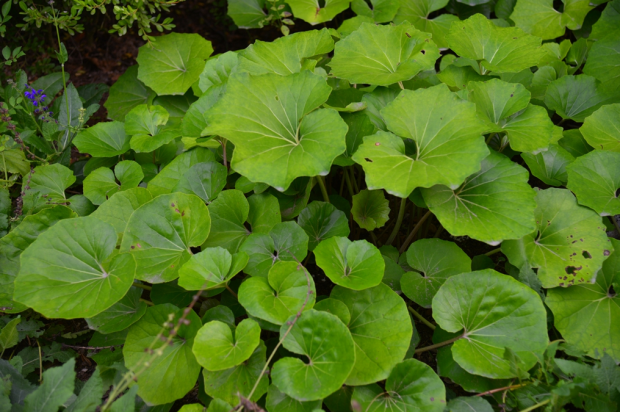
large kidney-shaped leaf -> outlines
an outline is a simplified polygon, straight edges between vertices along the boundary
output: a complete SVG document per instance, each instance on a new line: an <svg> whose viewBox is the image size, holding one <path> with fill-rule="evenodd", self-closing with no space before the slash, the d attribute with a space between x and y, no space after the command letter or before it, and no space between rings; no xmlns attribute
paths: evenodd
<svg viewBox="0 0 620 412"><path fill-rule="evenodd" d="M393 0L371 0L370 4L363 0L353 0L351 7L354 12L358 15L372 18L377 23L384 23L391 22L393 19L400 6L400 2Z"/></svg>
<svg viewBox="0 0 620 412"><path fill-rule="evenodd" d="M214 154L208 149L198 147L190 151L185 152L177 156L169 163L153 178L148 183L148 190L155 196L166 193L171 193L185 173L193 166L198 163L207 162L215 160Z"/></svg>
<svg viewBox="0 0 620 412"><path fill-rule="evenodd" d="M228 283L232 278L244 268L248 261L248 255L244 252L238 252L233 255L227 250L221 247L207 248L192 256L179 270L179 286L189 290L213 289L221 287Z"/></svg>
<svg viewBox="0 0 620 412"><path fill-rule="evenodd" d="M537 274L545 288L589 282L593 279L608 255L613 248L606 234L606 229L599 215L590 209L579 206L573 194L567 190L551 188L539 191L536 196L537 207L535 211L535 216L537 229L532 233L518 240L508 240L502 243L502 250L514 266L521 267L527 262L534 268L538 268Z"/></svg>
<svg viewBox="0 0 620 412"><path fill-rule="evenodd" d="M221 135L234 143L235 149L231 165L234 170L253 181L266 183L281 190L286 190L295 178L302 176L326 175L334 159L346 150L345 138L348 126L334 109L315 109L326 101L331 90L325 79L306 70L286 77L273 74L251 76L246 73L238 73L230 78L226 92L219 102L208 112L207 119L209 134Z"/></svg>
<svg viewBox="0 0 620 412"><path fill-rule="evenodd" d="M245 319L237 325L234 331L234 336L230 326L223 322L217 320L206 323L198 332L195 338L193 348L193 352L199 364L209 371L218 371L228 369L238 365L247 360L258 346L260 342L260 334L261 330L257 322L251 319Z"/></svg>
<svg viewBox="0 0 620 412"><path fill-rule="evenodd" d="M287 335L288 324L281 325L280 336L286 349L298 355L304 355L309 359L308 363L297 358L285 357L274 364L271 374L274 383L280 391L300 401L310 401L322 399L339 389L343 384L354 366L355 358L354 342L348 329L336 316L326 312L311 310L302 314L297 320ZM291 317L288 322L293 322L295 318Z"/></svg>
<svg viewBox="0 0 620 412"><path fill-rule="evenodd" d="M298 219L298 224L307 234L309 238L309 249L314 250L321 241L336 236L348 236L350 231L347 216L330 203L314 201L301 212Z"/></svg>
<svg viewBox="0 0 620 412"><path fill-rule="evenodd" d="M250 231L244 226L249 214L249 205L247 199L241 191L234 189L224 191L208 206L212 222L212 226L209 235L203 247L222 247L226 249L231 253L235 253L250 234Z"/></svg>
<svg viewBox="0 0 620 412"><path fill-rule="evenodd" d="M586 118L580 130L585 140L593 147L597 149L607 150L616 152L620 152L620 104L612 104L603 106Z"/></svg>
<svg viewBox="0 0 620 412"><path fill-rule="evenodd" d="M129 150L129 143L130 137L126 135L123 122L113 121L111 122L100 122L93 126L78 133L73 142L81 153L87 153L95 157L111 157L120 155Z"/></svg>
<svg viewBox="0 0 620 412"><path fill-rule="evenodd" d="M14 299L30 307L50 318L81 318L94 316L111 306L122 298L130 288L136 271L136 265L132 256L124 254L118 254L115 249L117 238L116 232L112 226L93 217L62 220L40 235L21 255L21 267L15 282Z"/></svg>
<svg viewBox="0 0 620 412"><path fill-rule="evenodd" d="M338 14L345 10L349 7L350 0L325 0L324 2L320 2L317 0L285 0L290 6L295 17L303 20L313 25L325 22L330 21Z"/></svg>
<svg viewBox="0 0 620 412"><path fill-rule="evenodd" d="M404 294L419 305L425 307L431 307L432 300L440 286L450 277L459 274L469 272L471 268L471 259L455 243L437 239L422 239L413 243L406 252L407 263L414 271L405 272L400 281L400 285Z"/></svg>
<svg viewBox="0 0 620 412"><path fill-rule="evenodd" d="M360 291L356 291L337 286L331 291L331 297L341 301L348 307L351 321L347 325L355 343L355 366L346 381L347 385L363 385L376 382L387 378L392 368L404 358L409 346L413 332L412 323L409 316L406 305L402 298L386 285L381 283L376 287Z"/></svg>
<svg viewBox="0 0 620 412"><path fill-rule="evenodd" d="M243 29L258 28L263 28L267 13L263 10L264 0L229 0L228 5L227 14L232 18L234 22L238 27Z"/></svg>
<svg viewBox="0 0 620 412"><path fill-rule="evenodd" d="M553 186L563 186L567 183L568 177L566 167L575 160L574 156L562 147L556 144L550 144L547 150L536 154L528 153L522 153L521 156L527 165L531 173L548 185Z"/></svg>
<svg viewBox="0 0 620 412"><path fill-rule="evenodd" d="M432 69L439 55L438 47L430 40L431 35L420 31L408 24L402 24L397 26L363 23L358 29L336 44L333 60L328 64L332 69L331 74L337 77L346 79L353 83L387 86L397 82L411 79L421 71Z"/></svg>
<svg viewBox="0 0 620 412"><path fill-rule="evenodd" d="M514 10L510 17L520 29L521 28L527 32L546 40L556 38L564 35L566 27L572 30L581 29L585 18L589 11L593 9L600 2L563 0L563 11L559 11L554 8L553 0L519 0L514 6Z"/></svg>
<svg viewBox="0 0 620 412"><path fill-rule="evenodd" d="M376 286L381 282L385 268L385 264L379 249L365 240L351 241L345 237L332 237L321 242L314 251L317 264L334 283L355 290L361 290Z"/></svg>
<svg viewBox="0 0 620 412"><path fill-rule="evenodd" d="M175 279L178 275L178 270L192 255L190 248L200 246L205 240L209 233L211 221L207 207L201 199L194 195L178 193L159 196L139 207L131 216L128 222L121 245L121 253L130 253L135 257L137 264L136 278L153 283L162 283Z"/></svg>
<svg viewBox="0 0 620 412"><path fill-rule="evenodd" d="M168 338L171 331L162 325L169 323L176 324L183 314L182 310L171 304L163 304L148 308L144 317L130 328L123 349L125 364L132 371L144 369L144 362L148 361L149 365L138 378L138 393L145 401L156 405L169 403L181 398L194 387L200 372L200 366L197 362L192 352L192 346L196 335L201 326L201 321L197 314L190 310L186 316L188 323L182 323L177 333L173 336L169 345L160 339L159 334L162 333L164 338ZM160 356L148 356L148 354L160 350L164 353Z"/></svg>
<svg viewBox="0 0 620 412"><path fill-rule="evenodd" d="M536 65L546 52L541 46L541 39L526 33L516 27L499 27L481 14L476 14L466 20L453 23L447 36L447 40L451 49L460 56L479 61L485 69L494 73L501 73L518 72Z"/></svg>
<svg viewBox="0 0 620 412"><path fill-rule="evenodd" d="M616 83L620 78L620 41L617 31L616 35L612 35L596 40L588 52L586 62L583 68L583 73L593 76L602 82L612 82Z"/></svg>
<svg viewBox="0 0 620 412"><path fill-rule="evenodd" d="M104 104L108 112L108 117L113 120L124 121L126 114L135 107L141 104L145 104L156 95L155 93L138 80L138 65L133 65L126 70L111 87L109 91L109 96Z"/></svg>
<svg viewBox="0 0 620 412"><path fill-rule="evenodd" d="M136 287L131 287L124 297L109 308L93 317L85 319L90 329L95 330L103 334L107 334L121 331L127 328L142 318L146 312L147 304L140 300L143 289Z"/></svg>
<svg viewBox="0 0 620 412"><path fill-rule="evenodd" d="M446 405L446 390L442 381L428 365L415 359L406 359L395 366L386 381L384 390L377 384L356 387L352 396L352 401L359 405L361 411L376 412L406 411L443 412Z"/></svg>
<svg viewBox="0 0 620 412"><path fill-rule="evenodd" d="M595 150L585 155L577 158L574 162L567 166L568 178L567 188L574 192L578 201L582 205L587 206L603 216L620 214L620 200L617 196L617 191L620 186L620 153L616 152Z"/></svg>
<svg viewBox="0 0 620 412"><path fill-rule="evenodd" d="M588 353L590 357L601 358L606 353L613 357L616 362L620 362L620 297L617 293L620 282L620 241L612 239L612 244L615 250L603 264L594 284L584 284L576 285L566 289L554 289L548 291L546 303L553 313L555 326L567 342Z"/></svg>
<svg viewBox="0 0 620 412"><path fill-rule="evenodd" d="M612 103L611 98L607 90L593 77L585 75L579 75L577 76L564 76L550 83L544 98L544 102L548 109L554 111L564 119L570 119L578 122L582 122L605 103Z"/></svg>
<svg viewBox="0 0 620 412"><path fill-rule="evenodd" d="M301 309L308 310L313 307L315 300L315 290L314 281L305 268L295 262L278 262L270 269L268 278L258 277L251 277L245 280L241 285L238 292L239 302L247 311L250 315L281 326L290 316L294 315Z"/></svg>
<svg viewBox="0 0 620 412"><path fill-rule="evenodd" d="M394 19L394 24L400 24L405 21L408 21L418 29L432 34L433 41L441 48L448 48L448 44L446 38L452 23L460 19L456 16L448 13L442 14L434 18L428 18L432 13L441 9L447 5L450 0L423 0L419 1L414 1L402 2Z"/></svg>
<svg viewBox="0 0 620 412"><path fill-rule="evenodd" d="M159 95L183 95L199 77L205 65L205 61L213 51L211 43L197 34L179 33L171 33L157 38L156 46L152 47L145 45L140 48L137 60L139 64L138 73L138 79L155 91Z"/></svg>
<svg viewBox="0 0 620 412"><path fill-rule="evenodd" d="M537 355L542 355L549 342L546 323L546 311L538 294L522 283L506 275L489 269L452 276L439 290L432 301L433 317L441 328L451 333L462 332L462 338L457 340L451 348L454 359L462 368L471 373L492 378L509 378L515 376L515 371L511 370L510 363L504 356L507 347L520 358L519 365L526 371L537 362Z"/></svg>
<svg viewBox="0 0 620 412"><path fill-rule="evenodd" d="M534 211L536 207L534 190L528 184L529 175L528 171L501 154L494 152L482 161L480 171L467 178L459 188L452 190L445 186L436 186L422 191L425 202L448 232L455 236L467 236L497 246L503 239L518 239L535 230Z"/></svg>
<svg viewBox="0 0 620 412"><path fill-rule="evenodd" d="M405 90L391 103L380 111L391 133L381 132L364 138L364 142L353 156L354 161L362 165L366 173L366 181L369 189L383 188L390 193L400 197L406 197L417 187L430 187L437 184L442 184L456 188L470 175L480 169L480 163L489 153L481 134L487 129L476 115L476 108L474 104L460 99L443 84L429 88L413 91Z"/></svg>
<svg viewBox="0 0 620 412"><path fill-rule="evenodd" d="M182 176L174 190L175 192L192 193L198 196L207 203L211 203L225 187L228 171L226 167L217 162L204 162L193 166Z"/></svg>

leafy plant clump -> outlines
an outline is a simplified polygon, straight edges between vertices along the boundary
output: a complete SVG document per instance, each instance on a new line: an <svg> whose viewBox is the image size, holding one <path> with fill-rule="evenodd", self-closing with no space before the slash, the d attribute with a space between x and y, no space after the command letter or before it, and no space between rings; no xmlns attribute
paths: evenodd
<svg viewBox="0 0 620 412"><path fill-rule="evenodd" d="M461 2L451 2L448 9L459 15L439 12L448 1L413 1L394 6L391 2L352 2L356 16L336 28L305 31L214 56L211 43L197 34L167 34L141 49L137 61L110 89L105 106L111 121L85 126L103 94L100 89L63 86L66 77L54 73L26 86L25 75L2 89L0 227L0 306L7 316L0 318L0 411L125 411L129 410L236 411L559 411L574 407L590 411L616 411L620 406L620 229L620 14L620 0L600 6L567 2L561 12L539 1L497 2L492 16L482 0L466 16ZM330 20L349 5L329 1L311 13L304 2L288 1L294 15L315 24ZM97 365L88 381L76 380L76 361ZM58 328L79 325L68 334Z"/></svg>

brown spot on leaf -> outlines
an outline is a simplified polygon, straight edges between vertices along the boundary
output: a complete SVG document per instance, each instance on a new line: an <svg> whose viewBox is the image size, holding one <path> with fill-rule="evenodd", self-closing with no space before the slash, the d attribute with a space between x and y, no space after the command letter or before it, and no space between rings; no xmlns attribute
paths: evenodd
<svg viewBox="0 0 620 412"><path fill-rule="evenodd" d="M591 259L592 257L592 255L587 251L585 250L582 252L582 256L586 259Z"/></svg>

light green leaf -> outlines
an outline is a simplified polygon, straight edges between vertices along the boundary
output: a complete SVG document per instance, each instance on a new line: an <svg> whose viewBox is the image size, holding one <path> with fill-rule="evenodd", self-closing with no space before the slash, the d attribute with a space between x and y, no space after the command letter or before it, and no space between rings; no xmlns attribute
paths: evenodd
<svg viewBox="0 0 620 412"><path fill-rule="evenodd" d="M592 210L579 206L573 194L567 190L551 188L539 191L536 197L537 206L535 216L537 229L532 233L518 240L507 240L502 245L502 251L512 264L520 268L527 262L534 268L538 268L537 274L545 288L591 282L612 248L600 216Z"/></svg>
<svg viewBox="0 0 620 412"><path fill-rule="evenodd" d="M548 291L546 303L553 313L555 326L567 342L595 358L602 358L605 353L609 354L616 362L620 361L620 298L617 293L617 286L620 281L620 242L612 238L611 242L615 251L607 258L597 276L595 284L579 284L566 289L553 289Z"/></svg>
<svg viewBox="0 0 620 412"><path fill-rule="evenodd" d="M59 164L49 164L51 165L36 166L30 178L30 182L24 181L22 186L28 185L31 189L24 189L26 194L25 197L31 197L38 200L38 204L47 200L48 203L63 203L66 199L65 190L73 184L76 180L72 170ZM26 208L26 199L23 200Z"/></svg>
<svg viewBox="0 0 620 412"><path fill-rule="evenodd" d="M223 191L208 207L212 220L212 226L208 238L202 247L222 247L226 249L231 253L235 253L250 234L249 230L243 225L249 214L249 204L242 192L237 189Z"/></svg>
<svg viewBox="0 0 620 412"><path fill-rule="evenodd" d="M60 98L60 106L58 118L58 131L65 131L63 138L64 141L68 136L67 134L70 127L77 127L80 122L80 111L83 107L79 94L73 83L67 84L66 92ZM85 122L88 119L84 119Z"/></svg>
<svg viewBox="0 0 620 412"><path fill-rule="evenodd" d="M269 412L312 412L316 409L320 408L322 403L321 400L304 402L301 402L281 392L273 383L269 388L266 400L266 407Z"/></svg>
<svg viewBox="0 0 620 412"><path fill-rule="evenodd" d="M466 20L453 23L447 36L447 40L451 49L460 56L479 61L486 70L496 73L518 72L536 65L546 52L541 46L541 39L528 34L516 27L498 27L481 14L476 14Z"/></svg>
<svg viewBox="0 0 620 412"><path fill-rule="evenodd" d="M352 401L359 405L361 410L370 412L407 411L443 412L445 407L446 390L442 381L429 366L415 359L407 359L396 365L389 375L385 384L385 391L377 384L356 387L353 393Z"/></svg>
<svg viewBox="0 0 620 412"><path fill-rule="evenodd" d="M305 61L311 57L326 54L332 51L334 47L334 42L327 29L302 32L279 38L272 42L257 41L238 54L238 71L246 71L253 75L272 73L284 76L300 72Z"/></svg>
<svg viewBox="0 0 620 412"><path fill-rule="evenodd" d="M534 211L536 207L534 190L528 184L529 174L527 170L500 154L493 152L482 161L480 171L467 178L459 188L452 190L445 186L435 186L429 189L423 189L422 194L427 205L447 231L454 236L468 236L495 246L505 239L519 239L535 230Z"/></svg>
<svg viewBox="0 0 620 412"><path fill-rule="evenodd" d="M526 109L511 116L504 121L502 127L503 131L506 132L511 148L516 151L525 152L537 152L546 148L553 140L554 126L545 108L535 105L529 104Z"/></svg>
<svg viewBox="0 0 620 412"><path fill-rule="evenodd" d="M457 16L450 14L442 14L432 19L429 18L430 14L441 9L447 5L449 0L419 0L415 1L402 2L394 19L394 24L400 24L405 21L408 21L421 31L431 33L433 41L441 48L448 48L448 44L446 38L452 23L459 20Z"/></svg>
<svg viewBox="0 0 620 412"><path fill-rule="evenodd" d="M338 210L336 207L329 203L314 201L301 212L298 219L298 224L307 234L309 238L309 249L314 250L321 241L337 236L348 236L350 232L348 218L343 212Z"/></svg>
<svg viewBox="0 0 620 412"><path fill-rule="evenodd" d="M135 188L142 180L144 176L141 166L134 161L128 160L117 163L114 169L114 173L109 169L104 167L97 169L92 172L84 179L83 186L84 195L95 205L100 205L117 192Z"/></svg>
<svg viewBox="0 0 620 412"><path fill-rule="evenodd" d="M151 88L159 95L183 95L199 77L205 65L205 61L213 51L211 43L197 34L177 33L172 33L158 37L156 46L152 47L144 46L140 47L137 60L139 64L138 77L145 85Z"/></svg>
<svg viewBox="0 0 620 412"><path fill-rule="evenodd" d="M353 367L355 360L354 344L350 333L342 322L335 316L326 312L311 310L302 314L294 323L288 334L289 324L284 324L280 330L280 337L283 341L284 348L298 355L304 355L309 359L307 363L298 358L284 357L274 364L271 374L273 382L283 393L301 402L320 400L334 392L342 386ZM295 314L288 320L293 323Z"/></svg>
<svg viewBox="0 0 620 412"><path fill-rule="evenodd" d="M602 82L617 81L620 77L620 40L618 37L619 32L614 36L609 36L603 39L599 39L594 43L589 51L585 65L583 68L583 73L590 75Z"/></svg>
<svg viewBox="0 0 620 412"><path fill-rule="evenodd" d="M123 238L120 249L121 253L129 253L135 257L137 265L136 278L153 283L163 283L177 278L179 269L192 255L190 248L200 246L206 239L209 233L211 222L208 209L202 200L196 196L178 193L159 196L139 207L130 217Z"/></svg>
<svg viewBox="0 0 620 412"><path fill-rule="evenodd" d="M579 157L566 168L568 173L568 181L567 188L571 190L576 196L579 203L594 210L602 216L615 215L620 213L620 199L618 199L617 192L620 187L620 153L600 150L595 150L581 157Z"/></svg>
<svg viewBox="0 0 620 412"><path fill-rule="evenodd" d="M353 203L351 211L353 218L359 226L369 231L382 227L389 219L389 201L385 197L383 191L379 190L366 190L364 189L352 197Z"/></svg>
<svg viewBox="0 0 620 412"><path fill-rule="evenodd" d="M355 366L346 381L346 385L363 385L386 379L394 366L404 358L409 347L413 331L411 321L405 303L402 298L383 283L375 287L361 291L355 291L338 286L331 291L331 298L339 300L346 304L352 317L348 327L355 343Z"/></svg>
<svg viewBox="0 0 620 412"><path fill-rule="evenodd" d="M235 408L226 402L220 399L213 399L209 404L209 406L206 411L209 412L230 412L230 411ZM196 412L202 412L203 408L201 404L200 406L202 409L199 411Z"/></svg>
<svg viewBox="0 0 620 412"><path fill-rule="evenodd" d="M216 162L205 162L196 164L186 171L173 191L191 194L195 194L207 203L211 203L219 194L225 186L228 173L227 168L221 164Z"/></svg>
<svg viewBox="0 0 620 412"><path fill-rule="evenodd" d="M476 104L477 111L483 120L490 122L491 127L495 127L499 125L500 121L518 112L523 110L528 106L531 95L529 91L522 85L518 83L511 83L505 82L499 79L491 79L484 82L470 82L467 87L468 91L468 100Z"/></svg>
<svg viewBox="0 0 620 412"><path fill-rule="evenodd" d="M544 102L548 109L554 111L564 119L570 119L578 122L582 122L595 111L608 101L609 97L599 82L593 77L585 75L579 75L577 76L564 76L550 83L545 96Z"/></svg>
<svg viewBox="0 0 620 412"><path fill-rule="evenodd" d="M205 93L196 101L191 104L181 121L181 135L184 137L198 138L203 136L203 130L207 127L206 118L206 112L218 101L221 96L222 91L221 88L214 88Z"/></svg>
<svg viewBox="0 0 620 412"><path fill-rule="evenodd" d="M176 157L168 164L152 179L148 182L148 190L155 196L166 193L171 193L176 186L183 175L193 166L198 163L204 162L215 161L215 156L211 151L204 148L198 147L190 151L185 152Z"/></svg>
<svg viewBox="0 0 620 412"><path fill-rule="evenodd" d="M371 93L367 93L363 96L362 100L367 106L363 113L365 113L376 127L381 130L387 131L387 127L381 114L381 110L394 100L401 91L395 89L382 87L378 87ZM352 155L355 152L348 152ZM362 139L365 136L361 136ZM351 125L349 125L350 129Z"/></svg>
<svg viewBox="0 0 620 412"><path fill-rule="evenodd" d="M232 405L240 404L238 394L247 398L259 377L260 381L249 400L255 402L268 391L269 381L267 375L261 375L262 370L266 362L266 346L261 340L259 344L247 361L235 367L222 371L212 372L205 369L203 371L205 392L211 397L218 398Z"/></svg>
<svg viewBox="0 0 620 412"><path fill-rule="evenodd" d="M18 316L10 321L4 326L0 332L0 352L3 353L8 349L17 345L19 341L18 336L17 326L22 320L20 316Z"/></svg>
<svg viewBox="0 0 620 412"><path fill-rule="evenodd" d="M228 8L227 13L238 27L243 29L258 28L262 28L266 17L267 17L267 13L263 10L264 0L230 0L228 3Z"/></svg>
<svg viewBox="0 0 620 412"><path fill-rule="evenodd" d="M127 328L142 318L146 312L147 304L140 300L142 293L142 289L132 286L124 297L109 308L93 317L85 319L90 329L92 329L104 334L107 334L121 331Z"/></svg>
<svg viewBox="0 0 620 412"><path fill-rule="evenodd" d="M134 65L129 67L110 88L109 95L104 105L108 112L108 118L118 121L124 121L126 114L138 105L145 104L156 95L149 87L148 87L138 80L138 65Z"/></svg>
<svg viewBox="0 0 620 412"><path fill-rule="evenodd" d="M236 71L238 63L238 53L230 51L210 59L206 63L204 69L199 78L199 88L204 93L213 88L217 88L220 89L226 85L231 74Z"/></svg>
<svg viewBox="0 0 620 412"><path fill-rule="evenodd" d="M238 273L245 267L248 261L248 256L245 252L241 252L231 255L229 251L220 247L207 248L192 256L179 270L179 286L189 290L207 290L222 287L226 284Z"/></svg>
<svg viewBox="0 0 620 412"><path fill-rule="evenodd" d="M113 121L111 122L101 122L80 132L74 139L73 143L79 149L81 153L87 153L95 157L111 157L120 155L129 150L129 137L125 133L123 122Z"/></svg>
<svg viewBox="0 0 620 412"><path fill-rule="evenodd" d="M47 412L56 411L70 398L73 393L76 374L74 370L75 366L75 359L72 358L62 366L51 368L47 370L43 373L43 383L33 392L26 396L24 403L24 411L33 412Z"/></svg>
<svg viewBox="0 0 620 412"><path fill-rule="evenodd" d="M545 309L539 296L529 287L506 275L488 269L482 271L466 273L449 278L439 290L432 301L433 317L441 328L452 333L463 331L462 338L457 340L451 348L454 359L462 368L471 373L492 378L508 378L516 376L504 356L507 347L519 356L522 369L527 370L536 364L538 358L545 350L549 341L547 333Z"/></svg>
<svg viewBox="0 0 620 412"><path fill-rule="evenodd" d="M363 23L359 28L344 39L338 42L335 47L334 57L329 64L332 74L337 77L347 79L352 83L369 84L385 86L401 81L409 80L421 71L432 69L439 55L437 47L430 39L430 34L419 31L409 24L402 24L397 26Z"/></svg>
<svg viewBox="0 0 620 412"><path fill-rule="evenodd" d="M604 150L608 150L616 152L620 152L620 104L609 104L601 107L589 116L585 118L583 125L579 129L588 143L593 147Z"/></svg>
<svg viewBox="0 0 620 412"><path fill-rule="evenodd" d="M73 218L78 217L72 210L64 206L56 206L51 208L43 210L36 214L25 217L21 224L4 237L0 238L0 305L6 313L16 313L25 310L26 306L13 301L14 279L18 274L20 267L20 257L23 251L27 248L38 238L40 234L47 230L62 219Z"/></svg>
<svg viewBox="0 0 620 412"><path fill-rule="evenodd" d="M364 142L353 156L353 160L362 165L366 173L366 181L369 189L385 188L388 193L401 197L406 197L417 187L430 187L437 184L443 184L455 189L470 175L480 169L480 163L489 153L482 136L487 127L477 118L475 104L460 99L444 85L413 91L405 90L390 104L380 111L390 131L394 133L381 132L364 138Z"/></svg>
<svg viewBox="0 0 620 412"><path fill-rule="evenodd" d="M269 233L276 225L282 221L278 200L272 195L268 193L255 193L247 199L250 208L247 220L251 227L253 233Z"/></svg>
<svg viewBox="0 0 620 412"><path fill-rule="evenodd" d="M136 399L136 395L139 389L138 385L135 385L128 390L112 404L110 408L110 412L121 412L130 410L135 409Z"/></svg>
<svg viewBox="0 0 620 412"><path fill-rule="evenodd" d="M283 77L275 74L252 76L240 72L229 79L226 93L207 115L208 132L227 138L236 146L231 164L234 170L254 182L264 182L282 191L286 190L295 178L302 176L326 175L334 159L345 150L346 124L334 109L315 109L326 101L331 90L323 78L308 71Z"/></svg>
<svg viewBox="0 0 620 412"><path fill-rule="evenodd" d="M606 6L597 22L593 25L591 34L589 38L593 40L603 39L608 36L617 35L618 27L618 23L620 23L620 11L618 7L618 0L613 0Z"/></svg>
<svg viewBox="0 0 620 412"><path fill-rule="evenodd" d="M531 173L548 185L553 186L563 186L567 183L568 177L566 169L567 165L574 161L575 157L559 145L551 144L547 150L536 154L528 153L522 153L521 156L526 163Z"/></svg>
<svg viewBox="0 0 620 412"><path fill-rule="evenodd" d="M471 259L455 243L437 239L422 239L413 243L406 252L407 263L415 271L408 271L403 274L400 283L403 293L409 298L421 306L428 308L431 306L432 300L440 286L444 284L449 277L471 271Z"/></svg>
<svg viewBox="0 0 620 412"><path fill-rule="evenodd" d="M400 2L396 0L371 0L370 5L365 0L352 0L351 9L358 15L366 16L372 18L377 23L387 23L393 20L400 6Z"/></svg>
<svg viewBox="0 0 620 412"><path fill-rule="evenodd" d="M151 363L138 378L138 395L150 404L157 405L169 403L181 398L195 386L200 371L200 367L191 351L197 333L202 325L200 319L196 313L190 310L185 318L190 323L182 323L176 334L172 337L171 344L167 344L158 337L161 332L164 338L168 338L171 330L162 326L167 323L176 325L183 314L183 310L169 304L152 306L148 308L144 317L130 328L123 349L125 364L132 371L141 370L145 361ZM144 357L147 349L164 351L161 356Z"/></svg>
<svg viewBox="0 0 620 412"><path fill-rule="evenodd" d="M126 115L125 131L128 135L132 135L130 143L131 149L139 153L144 153L151 152L168 143L181 135L181 131L176 122L169 120L169 113L161 106L138 105Z"/></svg>
<svg viewBox="0 0 620 412"><path fill-rule="evenodd" d="M278 262L271 268L267 279L263 277L251 277L245 280L241 285L238 292L239 302L247 311L251 315L277 325L282 325L291 316L303 308L305 312L313 307L315 300L315 289L314 282L306 269L294 262Z"/></svg>
<svg viewBox="0 0 620 412"><path fill-rule="evenodd" d="M318 0L288 0L286 1L291 8L295 17L303 20L313 25L325 22L330 21L338 14L345 10L349 7L350 0L325 0L322 7Z"/></svg>
<svg viewBox="0 0 620 412"><path fill-rule="evenodd" d="M234 331L234 335L229 325L219 321L212 321L204 325L197 333L192 350L199 364L209 371L219 371L231 368L240 364L249 359L252 354L258 346L260 342L260 334L261 330L257 322L251 319L244 319L239 323Z"/></svg>
<svg viewBox="0 0 620 412"><path fill-rule="evenodd" d="M564 35L566 26L572 30L580 29L588 12L597 5L588 0L563 0L564 5L562 13L554 8L553 0L518 0L515 5L514 12L510 15L510 19L514 21L518 27L529 33L542 38L544 40L553 39Z"/></svg>
<svg viewBox="0 0 620 412"><path fill-rule="evenodd" d="M30 307L48 317L72 319L94 316L113 305L124 296L132 284L136 268L133 258L129 255L115 253L117 234L112 226L93 217L83 217L72 219L62 220L40 235L21 255L21 267L15 282L14 299Z"/></svg>
<svg viewBox="0 0 620 412"><path fill-rule="evenodd" d="M330 313L336 316L346 325L351 321L351 315L347 306L341 301L336 299L330 298L325 298L316 303L313 309L318 311L322 311Z"/></svg>
<svg viewBox="0 0 620 412"><path fill-rule="evenodd" d="M459 397L451 400L446 407L446 412L493 412L493 408L488 401L481 397L471 396L473 397Z"/></svg>
<svg viewBox="0 0 620 412"><path fill-rule="evenodd" d="M104 393L104 387L99 367L97 368L81 389L77 398L66 410L68 412L94 412L101 403Z"/></svg>
<svg viewBox="0 0 620 412"><path fill-rule="evenodd" d="M351 241L345 237L332 237L319 243L314 252L316 263L334 283L353 290L361 290L376 286L382 281L385 265L382 255L376 247L365 240Z"/></svg>

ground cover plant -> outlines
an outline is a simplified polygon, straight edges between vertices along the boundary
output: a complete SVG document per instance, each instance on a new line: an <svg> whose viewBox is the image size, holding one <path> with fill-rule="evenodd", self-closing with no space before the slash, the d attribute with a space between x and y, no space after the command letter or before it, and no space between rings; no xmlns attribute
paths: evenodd
<svg viewBox="0 0 620 412"><path fill-rule="evenodd" d="M1 132L0 255L0 411L332 411L616 411L620 406L620 213L620 0L589 2L514 1L468 1L421 0L397 2L230 2L229 13L240 27L257 28L272 23L295 28L295 21L324 24L349 7L358 15L337 26L291 33L272 42L257 41L245 49L214 55L211 42L197 34L169 33L142 47L136 61L111 88L98 84L75 87L64 69L28 83L24 71L0 89ZM110 122L88 123L106 92L105 106ZM66 50L59 37L59 64L67 62Z"/></svg>

